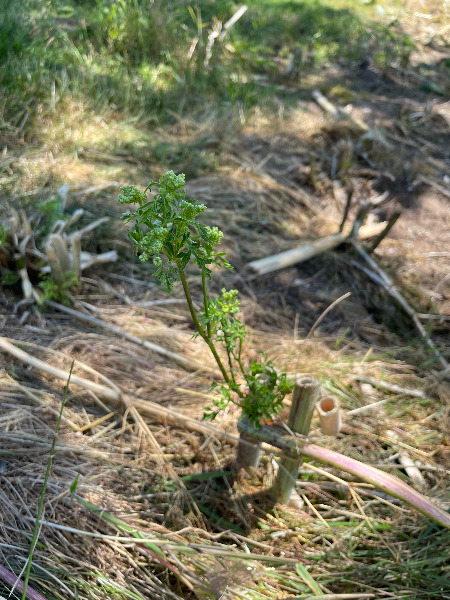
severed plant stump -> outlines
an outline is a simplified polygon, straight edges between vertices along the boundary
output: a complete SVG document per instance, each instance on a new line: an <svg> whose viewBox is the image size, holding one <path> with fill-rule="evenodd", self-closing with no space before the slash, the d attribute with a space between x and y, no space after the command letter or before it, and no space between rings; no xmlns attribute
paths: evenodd
<svg viewBox="0 0 450 600"><path fill-rule="evenodd" d="M320 383L312 377L306 376L297 380L294 390L288 422L288 428L294 433L298 433L304 436L308 435L314 410L318 397L320 389ZM284 457L280 460L278 473L272 489L272 494L275 500L281 504L287 504L294 489L301 460L300 458L294 458Z"/></svg>

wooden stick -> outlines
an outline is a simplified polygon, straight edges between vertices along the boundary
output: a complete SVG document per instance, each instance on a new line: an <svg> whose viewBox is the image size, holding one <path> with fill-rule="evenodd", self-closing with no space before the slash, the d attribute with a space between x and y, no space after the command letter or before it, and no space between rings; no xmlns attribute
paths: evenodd
<svg viewBox="0 0 450 600"><path fill-rule="evenodd" d="M110 221L109 217L103 217L99 219L90 223L82 229L75 232L71 234L66 236L67 241L70 243L73 237L77 237L81 238L82 237L104 223Z"/></svg>
<svg viewBox="0 0 450 600"><path fill-rule="evenodd" d="M387 383L389 382L380 381L374 378L364 375L353 374L350 376L359 381L367 383L373 386L373 387L390 391L396 394L408 395L408 396L420 398L425 398L430 397L423 390L411 389L404 388L395 384Z"/></svg>
<svg viewBox="0 0 450 600"><path fill-rule="evenodd" d="M314 99L321 108L326 112L332 116L337 119L341 119L341 114L339 110L318 90L315 90L311 93Z"/></svg>
<svg viewBox="0 0 450 600"><path fill-rule="evenodd" d="M206 422L200 422L186 415L147 400L140 399L132 400L129 396L122 394L118 387L112 384L113 387L97 384L72 374L71 383L85 389L93 392L100 397L116 403L120 403L127 408L133 406L142 413L156 418L162 422L176 423L180 426L185 426L192 430L200 433L225 437L235 444L239 441L239 437L230 433L222 432ZM17 347L6 339L0 336L0 349L10 354L22 362L64 381L68 379L68 372L52 366L45 362L38 359ZM272 447L263 442L262 449L272 451Z"/></svg>
<svg viewBox="0 0 450 600"><path fill-rule="evenodd" d="M404 450L400 449L398 453L398 460L404 469L407 474L413 482L421 486L425 486L426 482L422 474L417 466L413 461L409 454ZM391 430L387 430L386 433L388 437L392 439L393 443L399 440L399 436L396 432Z"/></svg>
<svg viewBox="0 0 450 600"><path fill-rule="evenodd" d="M343 232L339 232L331 236L319 239L311 242L272 256L250 262L246 267L247 272L257 275L263 275L281 269L286 268L305 261L326 251L336 248L347 240L348 234ZM358 239L363 240L377 235L385 228L386 222L360 228Z"/></svg>
<svg viewBox="0 0 450 600"><path fill-rule="evenodd" d="M375 239L371 245L367 250L369 254L373 253L378 246L388 234L391 229L395 224L399 218L402 212L398 211L392 215L387 224L385 228Z"/></svg>
<svg viewBox="0 0 450 600"><path fill-rule="evenodd" d="M312 417L320 388L320 383L311 377L304 377L297 380L294 390L288 423L288 427L294 432L305 436L309 433ZM291 458L283 457L279 464L279 470L272 490L272 494L277 502L284 504L288 502L298 477L298 471L300 463L300 458Z"/></svg>
<svg viewBox="0 0 450 600"><path fill-rule="evenodd" d="M225 36L231 28L245 13L248 9L248 5L242 5L234 14L225 24L223 28L223 30L219 37L219 41L222 41Z"/></svg>
<svg viewBox="0 0 450 600"><path fill-rule="evenodd" d="M58 378L67 381L68 377L68 372L48 364L30 355L9 342L4 338L0 336L0 348L21 361ZM120 401L120 392L84 379L72 374L71 379L71 383L92 391L109 400Z"/></svg>

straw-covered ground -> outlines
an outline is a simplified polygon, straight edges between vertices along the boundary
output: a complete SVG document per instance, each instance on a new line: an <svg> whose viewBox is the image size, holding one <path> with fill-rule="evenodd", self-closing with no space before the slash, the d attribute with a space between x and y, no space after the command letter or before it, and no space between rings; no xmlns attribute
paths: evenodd
<svg viewBox="0 0 450 600"><path fill-rule="evenodd" d="M213 272L212 291L233 287L239 289L243 316L249 331L243 362L262 350L287 374L309 373L341 401L344 425L336 437L324 437L314 417L311 437L315 442L398 476L448 511L450 393L442 362L448 359L449 307L449 158L448 63L443 3L435 2L424 19L422 3L409 3L402 26L417 37L408 63L332 62L295 79L278 74L287 60L260 65L254 80L263 87L272 86L275 99L269 109L238 102L220 110L172 111L170 121L147 130L131 117L118 119L113 106L100 110L75 98L61 112L44 113L29 131L19 117L9 128L4 106L1 208L21 206L35 227L41 218L39 206L63 184L69 184L66 214L83 207L82 226L105 215L110 219L83 240L83 249L96 253L118 250L118 261L91 268L63 300L73 308L182 357L181 362L48 304L22 303L20 281L5 282L7 264L2 264L0 311L1 335L34 358L65 371L98 385L87 389L72 383L67 394L48 482L45 475L63 396L64 380L2 350L0 362L0 597L21 598L20 583L11 594L15 576L24 575L44 481L46 490L27 594L30 599L237 599L348 598L427 599L450 598L448 531L387 494L340 471L309 460L301 465L297 487L303 506L272 505L269 493L279 455L264 452L258 472L234 474L238 410L233 406L215 420L210 429L201 420L205 406L211 405L214 363L201 339L193 339L193 326L179 285L170 296L152 279L153 265L138 262L120 218L117 186L132 183L142 187L169 169L187 173L187 194L208 206L204 219L224 230L223 246L234 270ZM369 222L385 221L398 210L401 217L373 255L379 266L388 273L427 331L425 340L402 307L360 267L365 265L348 244L297 265L262 276L250 275L246 263L337 232L350 186L354 190L349 222L354 218L360 201L376 201ZM352 119L329 115L312 100L311 90L317 88L351 115ZM201 287L193 272L188 276L195 301L201 303ZM56 31L71 31L75 24L68 18L55 22Z"/></svg>

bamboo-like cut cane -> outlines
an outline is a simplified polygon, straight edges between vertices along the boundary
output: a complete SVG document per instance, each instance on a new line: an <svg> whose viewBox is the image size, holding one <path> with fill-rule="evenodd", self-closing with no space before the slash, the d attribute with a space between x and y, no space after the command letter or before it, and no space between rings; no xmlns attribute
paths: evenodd
<svg viewBox="0 0 450 600"><path fill-rule="evenodd" d="M258 441L248 432L242 431L240 435L239 443L236 455L235 468L238 472L241 469L248 470L251 468L258 469L262 451L262 443Z"/></svg>
<svg viewBox="0 0 450 600"><path fill-rule="evenodd" d="M81 236L72 236L72 267L71 269L75 274L79 282L81 278Z"/></svg>
<svg viewBox="0 0 450 600"><path fill-rule="evenodd" d="M306 436L309 432L313 414L320 388L320 383L311 377L306 376L297 380L294 390L288 423L288 427L294 432ZM301 458L292 458L284 457L280 460L278 473L272 491L272 495L277 502L283 504L287 504L289 500L297 479Z"/></svg>
<svg viewBox="0 0 450 600"><path fill-rule="evenodd" d="M251 274L258 275L262 275L286 268L307 260L324 252L334 249L344 243L348 238L349 231L344 229L344 231L304 244L292 249L261 259L256 260L251 262L246 265L246 271ZM384 222L371 225L363 226L359 229L358 240L364 240L380 234L382 230L386 227L387 223Z"/></svg>
<svg viewBox="0 0 450 600"><path fill-rule="evenodd" d="M341 424L341 416L340 403L337 398L330 396L323 396L317 404L317 409L319 416L321 430L323 434L332 436L340 432Z"/></svg>

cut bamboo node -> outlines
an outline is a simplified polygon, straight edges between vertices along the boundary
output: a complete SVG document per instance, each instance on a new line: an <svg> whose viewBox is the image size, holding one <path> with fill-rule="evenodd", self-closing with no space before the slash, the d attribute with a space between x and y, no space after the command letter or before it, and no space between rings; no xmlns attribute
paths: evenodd
<svg viewBox="0 0 450 600"><path fill-rule="evenodd" d="M319 382L312 377L307 375L303 375L298 378L294 388L290 412L287 425L292 432L307 436L310 429L312 417L319 393L320 387ZM272 490L272 495L276 501L281 504L287 504L294 489L298 474L300 459L296 458L285 457L280 460L278 472Z"/></svg>
<svg viewBox="0 0 450 600"><path fill-rule="evenodd" d="M330 396L323 396L316 405L319 416L321 432L325 435L336 435L341 430L341 412L340 403L337 398Z"/></svg>
<svg viewBox="0 0 450 600"><path fill-rule="evenodd" d="M248 432L244 430L241 423L238 423L238 427L240 434L239 444L238 446L235 463L235 467L236 471L243 469L249 472L253 469L258 469L262 451L262 443Z"/></svg>

